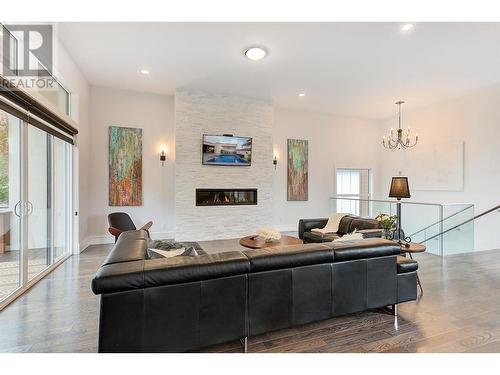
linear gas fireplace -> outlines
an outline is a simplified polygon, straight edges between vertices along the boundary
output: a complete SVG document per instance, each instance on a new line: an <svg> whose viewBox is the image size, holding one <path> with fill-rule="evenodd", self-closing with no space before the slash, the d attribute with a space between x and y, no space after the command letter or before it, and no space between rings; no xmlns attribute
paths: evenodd
<svg viewBox="0 0 500 375"><path fill-rule="evenodd" d="M236 205L257 205L257 189L196 189L196 206L213 206Z"/></svg>

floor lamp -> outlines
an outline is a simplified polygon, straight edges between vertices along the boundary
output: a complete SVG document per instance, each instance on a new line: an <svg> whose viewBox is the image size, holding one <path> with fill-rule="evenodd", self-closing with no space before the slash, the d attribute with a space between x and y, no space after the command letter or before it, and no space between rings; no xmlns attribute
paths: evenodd
<svg viewBox="0 0 500 375"><path fill-rule="evenodd" d="M389 195L390 198L397 198L397 225L396 229L398 238L398 242L400 245L403 244L401 237L402 236L401 231L401 198L411 198L410 194L408 182L408 178L399 176L397 177L392 177L391 185Z"/></svg>

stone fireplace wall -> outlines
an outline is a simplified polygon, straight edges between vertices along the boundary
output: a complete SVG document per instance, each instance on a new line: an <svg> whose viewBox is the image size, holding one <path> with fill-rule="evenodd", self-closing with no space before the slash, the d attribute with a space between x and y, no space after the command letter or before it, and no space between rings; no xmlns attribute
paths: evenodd
<svg viewBox="0 0 500 375"><path fill-rule="evenodd" d="M272 103L253 99L180 90L175 95L175 239L179 241L221 239L236 238L254 233L257 228L272 224L272 183L275 170L272 163L273 153L273 144L272 135L274 114ZM202 165L202 134L220 135L229 134L241 136L253 137L252 166L218 166ZM258 188L258 205L230 206L196 206L195 197L195 188Z"/></svg>

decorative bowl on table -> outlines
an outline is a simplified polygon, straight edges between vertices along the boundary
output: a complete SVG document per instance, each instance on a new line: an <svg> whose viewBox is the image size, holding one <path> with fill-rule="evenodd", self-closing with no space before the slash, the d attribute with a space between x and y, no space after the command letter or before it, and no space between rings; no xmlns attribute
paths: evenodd
<svg viewBox="0 0 500 375"><path fill-rule="evenodd" d="M256 232L257 236L267 242L279 241L281 238L281 233L275 229L270 227L265 227L261 228L258 228Z"/></svg>

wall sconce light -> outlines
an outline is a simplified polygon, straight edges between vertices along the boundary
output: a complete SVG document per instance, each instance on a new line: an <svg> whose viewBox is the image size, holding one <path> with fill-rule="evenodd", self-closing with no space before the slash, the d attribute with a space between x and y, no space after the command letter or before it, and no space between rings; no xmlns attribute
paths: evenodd
<svg viewBox="0 0 500 375"><path fill-rule="evenodd" d="M273 159L273 164L276 171L277 164L278 162L276 154Z"/></svg>
<svg viewBox="0 0 500 375"><path fill-rule="evenodd" d="M160 154L160 162L162 167L164 167L166 162L166 147L164 146L162 146Z"/></svg>

